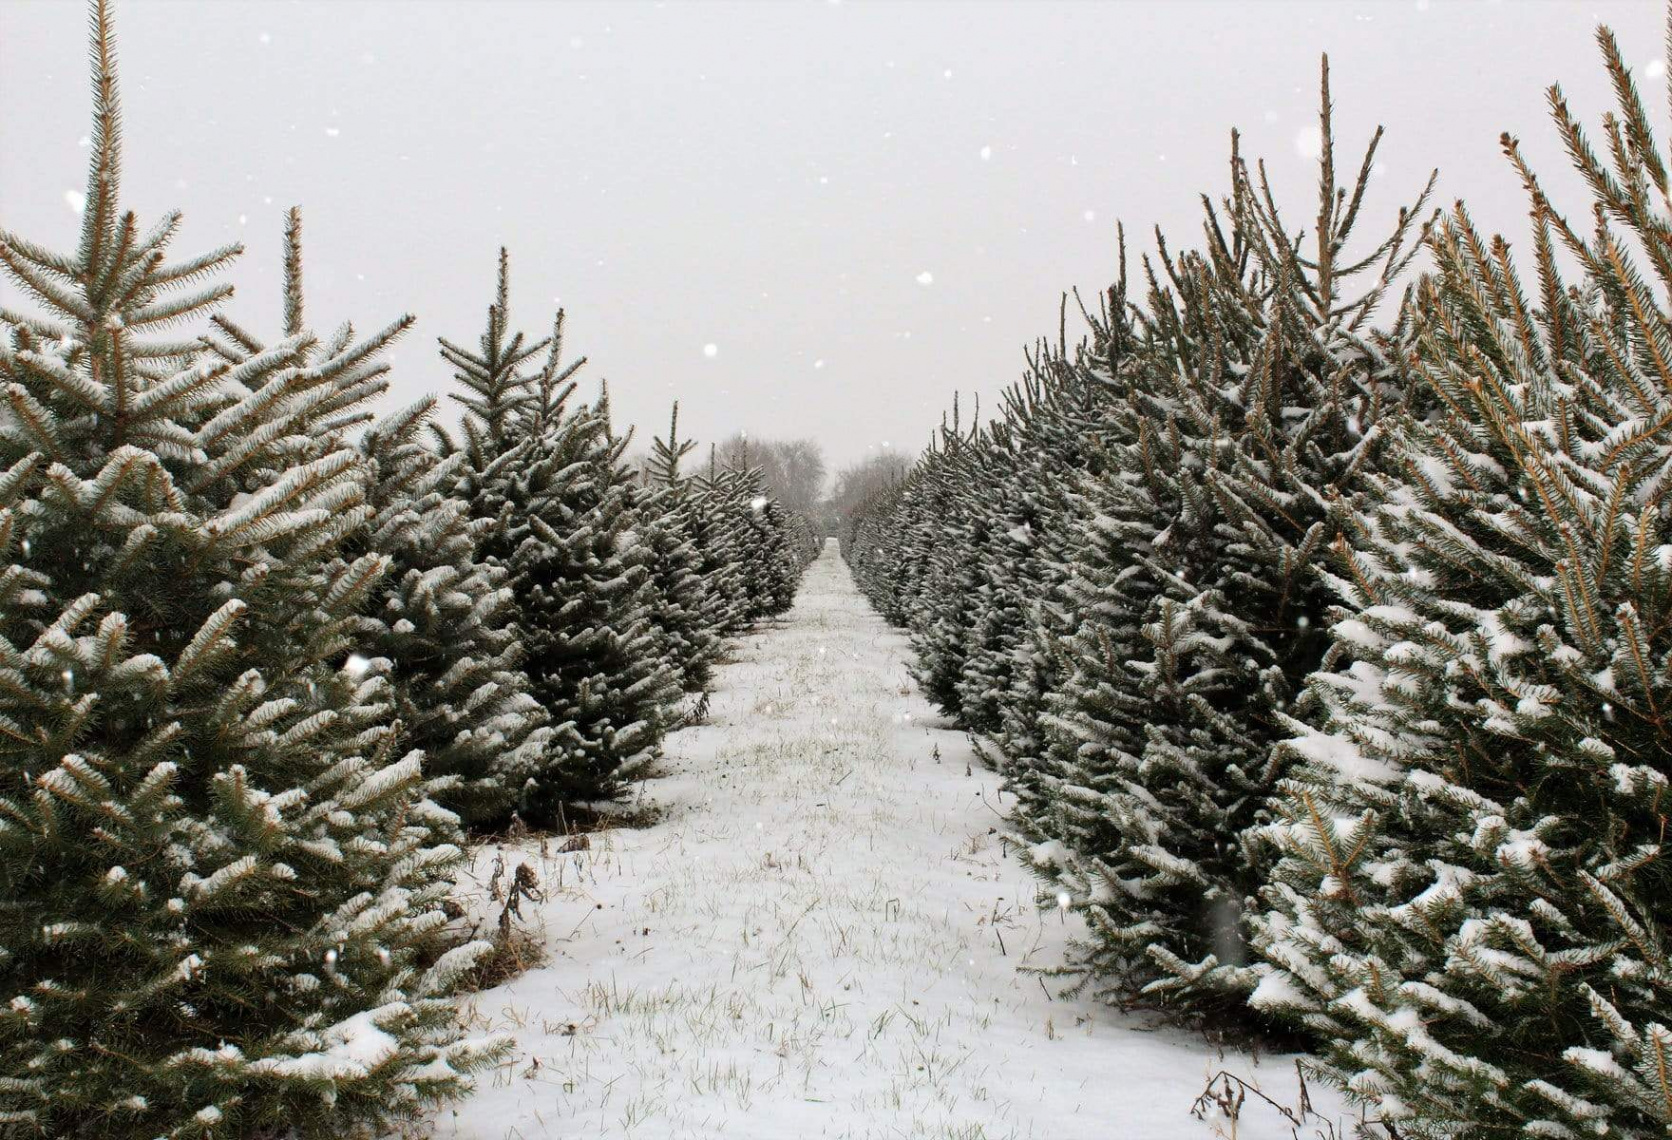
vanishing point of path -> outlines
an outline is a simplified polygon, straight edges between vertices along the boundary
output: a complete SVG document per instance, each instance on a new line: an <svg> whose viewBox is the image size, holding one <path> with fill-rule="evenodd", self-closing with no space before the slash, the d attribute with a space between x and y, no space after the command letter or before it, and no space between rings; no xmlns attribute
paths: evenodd
<svg viewBox="0 0 1672 1140"><path fill-rule="evenodd" d="M480 1080L478 1091L435 1121L436 1136L469 1140L544 1140L567 1137L723 1138L1037 1138L1041 1140L1166 1140L1216 1134L1188 1112L1209 1076L1223 1066L1265 1080L1282 1100L1294 1094L1289 1063L1217 1056L1197 1037L1147 1029L1094 1003L1055 996L1056 985L1021 968L1056 964L1075 920L1036 906L1037 886L1014 845L1005 843L998 777L979 766L962 734L946 728L908 678L908 646L861 599L832 541L811 568L788 618L742 638L718 676L708 722L671 736L659 776L643 785L644 804L660 812L654 826L593 833L588 849L564 855L534 839L503 849L506 863L531 862L548 890L544 904L525 908L526 921L547 940L547 963L477 997L477 1021L517 1038L516 1060ZM1271 1121L1244 1119L1238 1137L1289 1136ZM485 885L497 849L477 851L473 877Z"/></svg>

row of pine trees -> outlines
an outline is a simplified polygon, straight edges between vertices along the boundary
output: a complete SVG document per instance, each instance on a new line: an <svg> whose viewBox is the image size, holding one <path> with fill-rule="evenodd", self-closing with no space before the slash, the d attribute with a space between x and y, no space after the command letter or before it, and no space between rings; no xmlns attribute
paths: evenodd
<svg viewBox="0 0 1672 1140"><path fill-rule="evenodd" d="M689 695L704 689L725 635L786 608L814 544L808 525L770 499L753 469L689 471L676 423L656 442L648 476L630 476L605 396L587 405L574 395L578 362L564 363L562 315L545 338L513 331L504 253L485 329L474 349L442 340L463 422L445 430L431 398L379 421L367 409L389 386L382 352L414 322L317 333L304 310L300 218L292 211L284 232L284 308L271 335L246 329L218 312L238 246L174 259L175 214L148 228L119 205L120 116L108 5L92 8L93 156L78 248L66 255L0 232L0 266L34 311L0 311L0 1053L0 1135L81 1138L343 1137L374 1131L456 1091L508 1046L465 1034L458 999L489 944L464 941L449 920L448 896L471 830L561 823L567 804L608 799L655 753Z"/></svg>
<svg viewBox="0 0 1672 1140"><path fill-rule="evenodd" d="M1524 257L1478 227L1464 206L1431 212L1426 189L1390 219L1363 209L1380 132L1353 173L1337 169L1325 62L1318 209L1302 223L1281 214L1264 169L1232 149L1229 193L1207 204L1200 245L1144 258L1138 286L1124 275L1090 312L1083 343L1042 344L991 424L947 423L907 478L852 511L845 553L873 604L912 635L924 690L971 731L1006 776L1035 868L1087 924L1064 972L1111 1003L1306 1044L1313 1069L1364 1104L1373 1134L1412 1138L1667 1136L1672 1119L1672 503L1672 176L1613 36L1598 34L1619 106L1593 135L1551 88L1554 122L1592 199L1577 217L1562 213L1507 134L1501 145L1526 188L1533 242Z"/></svg>

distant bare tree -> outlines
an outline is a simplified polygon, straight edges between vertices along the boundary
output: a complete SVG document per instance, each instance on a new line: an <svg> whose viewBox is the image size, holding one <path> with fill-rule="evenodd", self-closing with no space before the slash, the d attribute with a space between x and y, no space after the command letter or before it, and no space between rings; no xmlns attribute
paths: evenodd
<svg viewBox="0 0 1672 1140"><path fill-rule="evenodd" d="M857 505L876 491L902 480L911 467L912 458L900 453L889 451L872 456L838 471L835 477L834 485L823 514L826 533L834 533L841 520Z"/></svg>
<svg viewBox="0 0 1672 1140"><path fill-rule="evenodd" d="M718 458L723 465L736 467L751 466L761 468L766 483L777 500L789 508L812 517L816 515L824 493L827 469L820 443L812 439L778 440L754 438L738 433L719 445Z"/></svg>

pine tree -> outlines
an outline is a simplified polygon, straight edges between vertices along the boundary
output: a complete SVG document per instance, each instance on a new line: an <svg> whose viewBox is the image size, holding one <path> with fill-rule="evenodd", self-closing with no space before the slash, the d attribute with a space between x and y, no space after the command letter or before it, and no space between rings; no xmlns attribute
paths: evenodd
<svg viewBox="0 0 1672 1140"><path fill-rule="evenodd" d="M1340 533L1365 470L1374 465L1380 423L1403 397L1396 359L1364 326L1411 258L1421 205L1401 212L1385 238L1346 261L1380 136L1372 140L1352 188L1336 185L1327 62L1323 73L1319 216L1311 250L1303 249L1280 216L1269 190L1232 149L1233 192L1221 210L1208 209L1205 250L1175 258L1162 251L1164 289L1152 283L1143 378L1132 392L1133 424L1093 498L1097 521L1088 531L1089 555L1069 590L1079 597L1080 622L1068 645L1076 667L1052 702L1058 740L1054 774L1046 781L1047 821L1032 826L1061 845L1040 856L1083 907L1093 936L1081 961L1100 993L1122 1003L1156 1004L1192 1018L1240 1015L1247 978L1242 915L1261 873L1239 837L1260 822L1275 775L1267 760L1308 675L1322 659L1321 623L1328 607L1320 564L1333 536Z"/></svg>
<svg viewBox="0 0 1672 1140"><path fill-rule="evenodd" d="M516 608L505 570L485 560L479 549L493 522L471 517L469 504L451 494L460 457L443 458L422 440L437 401L431 396L381 421L364 436L359 448L375 472L370 501L377 510L363 544L390 559L391 568L376 596L363 637L366 652L385 662L408 745L424 749L432 796L471 823L501 819L524 784L543 770L554 737L546 710L535 700L521 662L525 653L514 624Z"/></svg>
<svg viewBox="0 0 1672 1140"><path fill-rule="evenodd" d="M723 635L739 631L749 623L748 602L743 574L746 553L733 516L726 508L725 497L719 483L714 451L711 446L709 472L688 477L684 487L687 515L693 542L699 556L699 572L706 590L705 613L709 626Z"/></svg>
<svg viewBox="0 0 1672 1140"><path fill-rule="evenodd" d="M387 557L391 568L374 591L357 637L362 653L388 677L407 747L423 750L432 797L468 820L481 823L503 817L523 781L541 769L552 733L519 665L522 652L512 621L515 607L502 570L478 558L478 546L492 523L471 518L468 504L451 494L463 456L442 457L423 441L436 401L426 398L371 427L357 445L374 477L367 500L375 512L367 528L347 542L348 554L375 553ZM304 306L300 212L287 214L284 245L285 336L302 334ZM253 334L217 316L220 337L208 342L223 359L238 363L264 350ZM367 361L360 384L379 382L388 366ZM345 324L336 336L352 337L352 327Z"/></svg>
<svg viewBox="0 0 1672 1140"><path fill-rule="evenodd" d="M573 377L585 360L563 364L563 315L558 313L551 336L532 343L508 328L508 256L501 251L496 297L477 354L442 340L442 356L452 364L464 392L454 394L466 410L461 445L445 439L443 451L465 456L458 492L470 501L473 514L492 523L484 536L483 553L508 573L533 694L550 715L555 734L542 771L528 776L519 792L519 808L530 820L554 819L565 803L611 798L620 792L622 780L653 753L669 725L679 689L677 678L658 653L651 621L651 586L645 551L629 541L636 517L630 477L620 458L628 442L611 434L607 403L572 409ZM521 367L544 351L547 359L538 372L524 372Z"/></svg>
<svg viewBox="0 0 1672 1140"><path fill-rule="evenodd" d="M705 690L720 646L720 632L729 624L723 597L704 577L689 491L680 473L680 463L696 446L678 437L678 404L674 404L667 439L654 438L645 487L639 504L641 543L649 553L651 585L651 622L686 693Z"/></svg>
<svg viewBox="0 0 1672 1140"><path fill-rule="evenodd" d="M1396 443L1399 466L1378 481L1377 507L1342 547L1334 664L1312 686L1327 716L1286 747L1304 765L1286 785L1285 818L1264 833L1284 855L1266 892L1257 945L1270 966L1253 998L1261 1007L1298 1018L1320 1035L1320 1068L1410 1137L1665 1136L1672 1125L1672 867L1664 854L1670 746L1665 708L1672 690L1672 526L1664 496L1672 458L1672 372L1668 360L1672 233L1667 167L1612 34L1598 32L1619 110L1604 122L1605 163L1555 87L1549 101L1569 155L1593 193L1594 231L1586 238L1559 213L1507 134L1503 144L1532 201L1536 281L1530 298L1504 239L1486 239L1460 205L1431 242L1437 272L1421 289L1417 373L1433 406L1404 424Z"/></svg>
<svg viewBox="0 0 1672 1140"><path fill-rule="evenodd" d="M747 465L747 455L742 466L723 470L712 480L712 493L716 496L721 516L727 520L734 537L745 619L751 622L784 613L791 606L803 564L789 529L789 513L767 493L760 468Z"/></svg>
<svg viewBox="0 0 1672 1140"><path fill-rule="evenodd" d="M400 1120L428 1100L457 1092L494 1051L461 1036L453 991L486 944L438 950L458 820L426 799L420 753L403 753L388 678L355 654L357 621L387 567L381 555L342 556L370 518L370 472L340 436L377 388L375 354L407 325L403 320L360 342L342 336L324 346L301 330L235 363L206 350L204 340L158 333L200 319L231 292L217 276L239 251L235 245L172 264L165 259L178 214L147 231L118 206L120 121L109 7L93 6L94 132L80 246L69 256L0 234L0 266L45 315L0 314L0 370L7 410L0 424L0 898L0 974L11 995L0 1040L0 1109L9 1131L70 1137L335 1136Z"/></svg>
<svg viewBox="0 0 1672 1140"><path fill-rule="evenodd" d="M995 447L978 422L966 433L960 428L955 406L953 423L941 431L938 448L923 468L911 494L913 508L910 557L917 570L909 622L914 660L912 674L927 697L951 717L961 716L959 684L963 677L969 640L968 628L981 586L981 566L986 556L996 508L989 498L1003 485L993 462Z"/></svg>
<svg viewBox="0 0 1672 1140"><path fill-rule="evenodd" d="M986 734L1014 792L1024 801L1032 795L1033 775L1046 750L1041 730L1049 710L1049 694L1060 690L1070 663L1062 648L1080 620L1068 588L1087 542L1081 533L1089 521L1090 501L1114 443L1129 426L1127 391L1135 341L1134 316L1127 295L1124 231L1118 231L1120 275L1101 300L1098 314L1081 307L1090 335L1071 351L1066 340L1066 298L1056 347L1042 341L1033 352L1023 381L1006 396L1005 420L1015 425L1016 489L1004 525L1004 541L986 568L991 596L971 633L974 640L961 686L963 714L972 727ZM1019 803L1016 816L1025 819L1030 812Z"/></svg>

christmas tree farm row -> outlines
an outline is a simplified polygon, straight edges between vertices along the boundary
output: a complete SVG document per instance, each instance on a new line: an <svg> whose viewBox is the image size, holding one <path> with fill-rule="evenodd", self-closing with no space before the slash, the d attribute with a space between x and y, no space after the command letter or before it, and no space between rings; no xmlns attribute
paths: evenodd
<svg viewBox="0 0 1672 1140"><path fill-rule="evenodd" d="M1554 122L1591 198L1577 217L1562 213L1507 134L1502 147L1525 186L1534 240L1520 259L1464 209L1429 212L1426 189L1395 216L1373 222L1364 204L1380 132L1352 177L1337 171L1325 63L1318 210L1302 225L1282 216L1262 168L1232 150L1229 194L1207 205L1200 248L1146 257L1140 287L1122 277L1088 316L1084 342L1042 344L991 424L948 423L906 478L851 511L844 552L874 606L912 634L922 687L987 749L1015 796L1014 817L1049 894L1084 915L1088 932L1064 971L1112 1003L1304 1043L1313 1069L1365 1105L1371 1134L1413 1138L1665 1136L1672 1127L1672 758L1672 175L1612 35L1598 34L1618 106L1593 135L1551 88Z"/></svg>
<svg viewBox="0 0 1672 1140"><path fill-rule="evenodd" d="M284 308L270 336L219 315L236 246L173 259L177 214L147 228L120 207L120 115L108 3L91 9L95 123L79 246L63 254L0 231L0 267L31 311L0 311L0 1064L0 1135L23 1137L312 1138L368 1135L464 1088L471 1074L506 1054L506 1042L472 1039L459 1024L459 995L490 945L463 941L447 917L467 829L555 822L570 803L611 798L673 728L683 696L703 689L726 634L787 607L814 545L809 527L768 497L755 470L686 471L690 442L659 437L648 476L629 476L605 398L583 405L562 354L562 314L546 338L512 331L506 256L478 345L441 344L464 415L456 431L438 425L434 398L375 422L367 406L388 387L382 352L413 323L404 317L374 332L315 332L304 311L299 215L285 226Z"/></svg>

